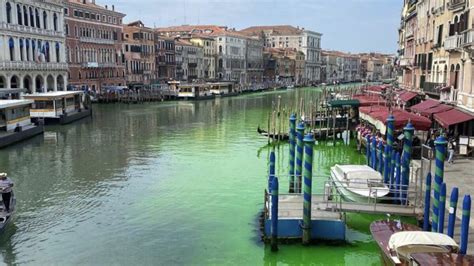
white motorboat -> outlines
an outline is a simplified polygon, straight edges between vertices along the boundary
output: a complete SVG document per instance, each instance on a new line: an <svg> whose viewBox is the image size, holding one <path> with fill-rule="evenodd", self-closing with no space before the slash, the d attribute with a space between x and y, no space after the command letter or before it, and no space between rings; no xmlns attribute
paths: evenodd
<svg viewBox="0 0 474 266"><path fill-rule="evenodd" d="M333 167L331 167L331 178L337 190L346 200L356 202L371 202L384 200L384 199L390 192L389 188L383 181L383 179L380 173L366 165L339 165L337 164Z"/></svg>

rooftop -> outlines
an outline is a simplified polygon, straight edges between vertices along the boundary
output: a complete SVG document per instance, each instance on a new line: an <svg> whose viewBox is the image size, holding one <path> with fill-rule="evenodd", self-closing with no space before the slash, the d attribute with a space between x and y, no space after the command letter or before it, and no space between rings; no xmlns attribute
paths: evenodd
<svg viewBox="0 0 474 266"><path fill-rule="evenodd" d="M56 91L54 92L38 93L26 95L23 97L28 98L40 98L57 97L70 96L72 95L81 94L84 92L80 91Z"/></svg>
<svg viewBox="0 0 474 266"><path fill-rule="evenodd" d="M0 109L5 109L5 108L21 106L26 105L32 104L34 102L31 100L0 100Z"/></svg>

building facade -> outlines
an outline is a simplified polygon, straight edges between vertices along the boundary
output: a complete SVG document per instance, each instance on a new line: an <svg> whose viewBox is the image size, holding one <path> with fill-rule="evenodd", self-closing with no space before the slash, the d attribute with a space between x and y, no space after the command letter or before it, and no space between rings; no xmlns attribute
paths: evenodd
<svg viewBox="0 0 474 266"><path fill-rule="evenodd" d="M246 41L246 77L247 75L246 84L258 84L263 82L263 42L260 38L256 37L248 37Z"/></svg>
<svg viewBox="0 0 474 266"><path fill-rule="evenodd" d="M26 89L26 93L66 90L67 86L67 69L65 46L66 41L64 30L64 7L62 1L54 0L37 1L17 0L0 0L0 88L15 89Z"/></svg>
<svg viewBox="0 0 474 266"><path fill-rule="evenodd" d="M127 84L130 88L142 88L149 85L155 81L156 77L155 60L156 62L154 32L151 28L146 27L141 21L136 21L123 26L123 49L125 57L126 80Z"/></svg>
<svg viewBox="0 0 474 266"><path fill-rule="evenodd" d="M304 83L315 83L320 82L321 54L321 40L322 34L302 28L285 25L280 26L257 26L244 29L239 32L241 33L250 36L258 37L263 39L264 46L268 48L292 48L302 52L305 54L305 70Z"/></svg>
<svg viewBox="0 0 474 266"><path fill-rule="evenodd" d="M461 0L405 0L402 10L401 22L399 32L399 59L401 85L405 88L422 92L431 97L453 104L470 111L474 111L474 96L472 80L473 62L474 55L472 46L474 37L473 30L473 12L469 12L474 6L471 1Z"/></svg>
<svg viewBox="0 0 474 266"><path fill-rule="evenodd" d="M174 80L176 76L176 65L175 46L175 42L174 38L160 36L160 35L155 33L154 36L155 40L156 70L156 75L157 83L164 83L170 80Z"/></svg>
<svg viewBox="0 0 474 266"><path fill-rule="evenodd" d="M122 49L122 38L123 31L122 20L125 15L116 11L113 4L111 8L96 5L95 0L66 0L65 15L66 47L66 57L69 64L69 84L81 89L89 89L97 91L106 86L126 86L125 73L125 58Z"/></svg>
<svg viewBox="0 0 474 266"><path fill-rule="evenodd" d="M187 83L198 82L202 80L204 75L203 60L204 62L204 52L202 47L196 46L187 40L177 39L175 42L176 66L176 76L175 74L177 80L187 82Z"/></svg>
<svg viewBox="0 0 474 266"><path fill-rule="evenodd" d="M187 39L194 45L202 48L203 52L203 73L202 78L209 81L215 80L216 76L216 63L217 55L216 48L215 39L211 37L203 35L196 35L198 34L187 37Z"/></svg>

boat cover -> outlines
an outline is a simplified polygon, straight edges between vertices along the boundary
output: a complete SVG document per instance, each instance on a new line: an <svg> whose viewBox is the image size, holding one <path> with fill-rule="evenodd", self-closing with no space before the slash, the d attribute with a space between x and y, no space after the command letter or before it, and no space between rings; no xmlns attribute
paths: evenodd
<svg viewBox="0 0 474 266"><path fill-rule="evenodd" d="M389 244L389 249L397 250L403 247L410 246L440 246L458 248L457 243L450 237L444 234L432 232L416 231L404 231L395 233L390 237Z"/></svg>

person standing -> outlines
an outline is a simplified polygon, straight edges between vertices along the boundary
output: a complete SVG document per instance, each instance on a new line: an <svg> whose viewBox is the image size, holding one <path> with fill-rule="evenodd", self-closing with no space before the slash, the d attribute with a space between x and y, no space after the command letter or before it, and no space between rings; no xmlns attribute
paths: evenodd
<svg viewBox="0 0 474 266"><path fill-rule="evenodd" d="M454 141L450 141L448 144L448 163L453 164L454 164L454 161L453 158L454 160L455 145Z"/></svg>
<svg viewBox="0 0 474 266"><path fill-rule="evenodd" d="M7 173L0 173L0 192L2 195L2 200L5 207L6 212L9 213L10 211L10 203L12 192L12 188L15 184L8 178Z"/></svg>

